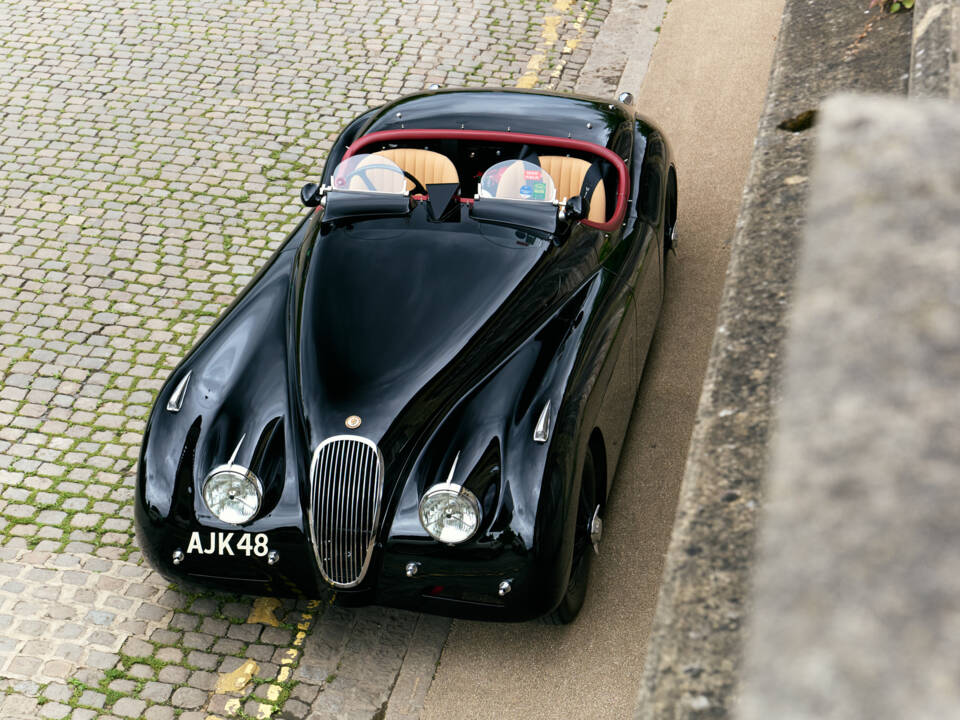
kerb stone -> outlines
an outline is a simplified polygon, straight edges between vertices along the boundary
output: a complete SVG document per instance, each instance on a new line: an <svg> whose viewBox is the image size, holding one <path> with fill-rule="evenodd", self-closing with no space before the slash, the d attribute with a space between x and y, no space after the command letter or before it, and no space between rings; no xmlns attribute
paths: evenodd
<svg viewBox="0 0 960 720"><path fill-rule="evenodd" d="M837 720L844 718L933 720L955 715L960 704L960 654L956 653L960 630L960 483L960 176L960 114L953 103L842 95L824 103L805 241L792 310L778 433L771 468L755 586L755 612L747 648L740 720Z"/></svg>

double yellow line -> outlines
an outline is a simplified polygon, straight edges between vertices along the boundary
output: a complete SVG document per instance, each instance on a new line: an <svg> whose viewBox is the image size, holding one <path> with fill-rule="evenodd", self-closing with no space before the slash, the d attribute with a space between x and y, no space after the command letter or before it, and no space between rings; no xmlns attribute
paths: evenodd
<svg viewBox="0 0 960 720"><path fill-rule="evenodd" d="M283 693L284 685L291 680L293 668L302 653L302 648L314 618L315 613L320 604L320 600L311 600L296 627L297 632L289 648L282 651L277 676L266 689L265 702L258 703L253 716L258 720L268 720L277 709L276 703ZM220 674L215 691L217 695L236 694L241 693L259 670L259 666L253 659L247 659L240 667L231 672ZM261 597L256 599L246 622L251 623L259 623L276 627L280 626L274 613L281 605L280 599ZM232 697L225 702L224 713L230 717L240 714L245 698ZM209 715L206 720L224 720L216 715Z"/></svg>
<svg viewBox="0 0 960 720"><path fill-rule="evenodd" d="M559 43L562 30L570 19L567 14L574 0L555 0L551 8L553 12L544 16L540 33L541 39L529 60L525 71L515 85L519 88L532 88L536 85L548 55ZM582 9L570 24L570 37L566 39L560 54L560 62L552 68L549 81L546 86L549 89L554 89L570 55L581 41L586 13Z"/></svg>

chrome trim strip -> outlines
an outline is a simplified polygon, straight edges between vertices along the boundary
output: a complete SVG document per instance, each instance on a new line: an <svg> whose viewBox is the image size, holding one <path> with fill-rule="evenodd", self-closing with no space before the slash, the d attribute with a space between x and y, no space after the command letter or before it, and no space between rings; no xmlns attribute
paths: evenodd
<svg viewBox="0 0 960 720"><path fill-rule="evenodd" d="M540 443L546 443L549 438L550 430L550 417L551 401L547 400L537 422L533 435L533 441Z"/></svg>
<svg viewBox="0 0 960 720"><path fill-rule="evenodd" d="M458 461L459 460L460 452L458 451L456 455L452 464L450 472L446 481L446 484L453 485L453 480Z"/></svg>
<svg viewBox="0 0 960 720"><path fill-rule="evenodd" d="M337 589L354 587L362 581L369 568L377 535L384 481L384 466L382 454L374 441L355 435L337 435L325 439L315 449L311 460L310 473L311 488L308 515L311 542L317 566L324 580ZM370 534L365 547L353 538L357 533ZM322 543L328 543L329 563L324 563ZM324 453L324 449L333 444L337 445ZM333 478L339 482L321 482Z"/></svg>
<svg viewBox="0 0 960 720"><path fill-rule="evenodd" d="M186 391L188 387L192 374L192 370L187 372L185 376L180 381L171 395L166 405L166 410L173 413L177 413L181 410Z"/></svg>
<svg viewBox="0 0 960 720"><path fill-rule="evenodd" d="M241 438L227 463L228 467L233 465L240 448L242 444L245 439L245 433Z"/></svg>

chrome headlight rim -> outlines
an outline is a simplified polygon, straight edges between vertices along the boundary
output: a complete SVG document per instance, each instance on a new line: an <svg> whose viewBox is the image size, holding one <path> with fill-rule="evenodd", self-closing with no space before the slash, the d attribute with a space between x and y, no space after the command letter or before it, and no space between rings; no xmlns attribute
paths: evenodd
<svg viewBox="0 0 960 720"><path fill-rule="evenodd" d="M418 514L420 523L423 528L434 540L451 546L466 543L476 535L482 522L482 510L478 499L472 491L459 484L446 482L436 484L427 489L422 496L418 506ZM430 499L441 494L450 495L466 501L471 507L476 517L476 522L470 533L464 537L455 541L443 540L432 532L424 517L425 503Z"/></svg>
<svg viewBox="0 0 960 720"><path fill-rule="evenodd" d="M229 463L214 468L205 476L201 487L201 497L205 505L214 517L222 522L232 525L243 525L254 519L259 513L262 506L263 496L263 487L259 478L249 469L240 465ZM225 474L239 475L252 484L256 495L256 505L252 512L244 519L236 522L222 518L211 506L207 498L207 488L210 482L220 475Z"/></svg>

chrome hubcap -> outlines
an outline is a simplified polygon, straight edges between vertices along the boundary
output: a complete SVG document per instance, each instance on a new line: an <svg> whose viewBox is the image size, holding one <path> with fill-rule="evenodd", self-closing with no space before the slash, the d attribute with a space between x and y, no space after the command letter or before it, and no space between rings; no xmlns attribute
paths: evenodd
<svg viewBox="0 0 960 720"><path fill-rule="evenodd" d="M603 522L599 516L600 506L597 505L588 526L589 536L594 550L597 555L599 555L599 544L602 536Z"/></svg>

